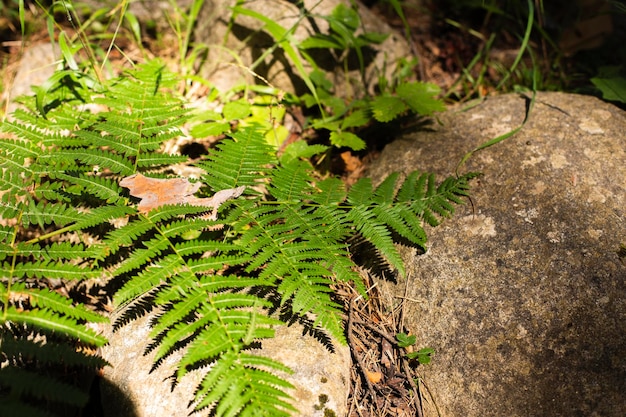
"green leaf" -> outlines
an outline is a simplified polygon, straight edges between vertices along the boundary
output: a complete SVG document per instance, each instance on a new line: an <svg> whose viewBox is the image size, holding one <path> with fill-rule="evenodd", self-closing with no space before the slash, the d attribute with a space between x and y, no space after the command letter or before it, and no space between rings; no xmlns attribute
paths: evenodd
<svg viewBox="0 0 626 417"><path fill-rule="evenodd" d="M226 121L230 121L234 120L243 119L250 115L251 109L251 105L246 100L242 99L236 101L232 101L225 104L223 110L223 114Z"/></svg>
<svg viewBox="0 0 626 417"><path fill-rule="evenodd" d="M626 103L626 77L622 73L622 67L601 67L598 76L591 79L592 83L602 92L602 95L605 100L616 101Z"/></svg>
<svg viewBox="0 0 626 417"><path fill-rule="evenodd" d="M135 42L140 46L142 42L142 37L140 25L138 20L134 14L127 11L123 15L124 19L128 24L134 37Z"/></svg>
<svg viewBox="0 0 626 417"><path fill-rule="evenodd" d="M343 32L353 33L359 27L360 21L359 15L353 8L349 8L341 3L333 9L329 18L328 19L332 29L338 33L345 33Z"/></svg>
<svg viewBox="0 0 626 417"><path fill-rule="evenodd" d="M353 133L341 131L331 131L329 140L333 146L340 147L347 147L356 151L366 149L366 144L363 140Z"/></svg>
<svg viewBox="0 0 626 417"><path fill-rule="evenodd" d="M294 159L301 158L307 159L319 154L326 152L330 147L320 144L310 145L305 141L299 140L290 144L284 149L283 153L280 158L281 163L285 164L289 162Z"/></svg>
<svg viewBox="0 0 626 417"><path fill-rule="evenodd" d="M440 93L440 88L436 85L431 83L414 82L410 83L404 83L399 85L396 90L397 95L410 107L412 111L418 114L427 116L439 111L444 111L445 107L444 102L435 97Z"/></svg>
<svg viewBox="0 0 626 417"><path fill-rule="evenodd" d="M210 122L196 125L190 130L190 134L195 138L203 138L213 136L219 136L230 131L231 127L229 122L215 121L217 122Z"/></svg>
<svg viewBox="0 0 626 417"><path fill-rule="evenodd" d="M82 341L99 347L104 345L107 341L107 339L73 320L64 315L59 315L48 310L41 310L19 311L13 307L8 307L4 315L4 320L19 323L29 324L39 328L53 331L67 336L76 338Z"/></svg>
<svg viewBox="0 0 626 417"><path fill-rule="evenodd" d="M412 335L408 335L404 333L398 333L400 334L396 334L396 339L398 342L398 347L403 348L414 345L416 342L416 336Z"/></svg>
<svg viewBox="0 0 626 417"><path fill-rule="evenodd" d="M423 348L416 352L411 352L406 354L407 359L413 359L417 358L419 363L422 364L429 364L431 361L431 354L434 353L434 349L430 348Z"/></svg>
<svg viewBox="0 0 626 417"><path fill-rule="evenodd" d="M335 36L322 34L317 34L306 39L300 43L300 48L305 49L321 48L322 49L344 49L346 46L341 40Z"/></svg>
<svg viewBox="0 0 626 417"><path fill-rule="evenodd" d="M371 104L373 116L378 122L390 122L407 110L407 106L401 98L388 95L382 95L374 98Z"/></svg>
<svg viewBox="0 0 626 417"><path fill-rule="evenodd" d="M373 44L380 44L384 42L389 36L389 34L373 32L366 32L360 35L359 35L357 39L359 44L362 46Z"/></svg>
<svg viewBox="0 0 626 417"><path fill-rule="evenodd" d="M343 130L355 127L361 127L367 125L371 120L370 112L365 109L360 109L355 111L354 111L344 118L341 123L341 129Z"/></svg>

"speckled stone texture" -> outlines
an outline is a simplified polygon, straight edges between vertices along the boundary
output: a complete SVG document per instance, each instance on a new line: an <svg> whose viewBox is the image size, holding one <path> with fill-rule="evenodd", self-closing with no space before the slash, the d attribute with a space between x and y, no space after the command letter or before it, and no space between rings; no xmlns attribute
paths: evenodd
<svg viewBox="0 0 626 417"><path fill-rule="evenodd" d="M444 417L589 416L623 417L626 413L626 262L619 246L626 243L626 112L591 97L558 93L540 93L529 121L518 135L476 154L462 170L480 171L485 175L473 182L472 203L459 208L454 218L429 231L429 251L419 256L411 250L403 250L408 267L407 278L399 278L397 284L380 282L385 295L405 297L407 324L421 345L436 348L432 364L421 368L422 375L434 397L426 400L426 416L437 416L432 402L436 403ZM442 177L453 174L457 163L468 150L521 124L529 101L515 94L495 97L464 111L455 108L440 116L442 124L432 123L430 131L415 132L389 145L369 172L378 181L392 171L435 171Z"/></svg>

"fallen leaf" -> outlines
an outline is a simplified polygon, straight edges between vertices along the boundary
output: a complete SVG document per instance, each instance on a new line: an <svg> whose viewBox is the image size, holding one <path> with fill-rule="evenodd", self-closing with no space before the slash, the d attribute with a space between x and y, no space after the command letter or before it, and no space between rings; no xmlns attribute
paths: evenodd
<svg viewBox="0 0 626 417"><path fill-rule="evenodd" d="M242 186L232 189L227 189L219 191L209 198L200 198L193 196L202 185L200 182L192 183L186 178L158 179L147 177L139 173L123 178L118 185L129 189L131 195L141 199L137 207L140 213L146 213L163 205L182 204L187 204L212 208L212 213L207 217L214 221L217 217L217 209L227 200L239 197L244 191L246 187Z"/></svg>
<svg viewBox="0 0 626 417"><path fill-rule="evenodd" d="M368 379L370 382L375 384L380 382L382 378L382 374L381 372L377 372L367 371L366 369L366 375Z"/></svg>
<svg viewBox="0 0 626 417"><path fill-rule="evenodd" d="M340 154L340 156L344 163L346 171L350 172L354 171L358 169L362 166L362 163L360 159L352 154L350 151L345 151Z"/></svg>

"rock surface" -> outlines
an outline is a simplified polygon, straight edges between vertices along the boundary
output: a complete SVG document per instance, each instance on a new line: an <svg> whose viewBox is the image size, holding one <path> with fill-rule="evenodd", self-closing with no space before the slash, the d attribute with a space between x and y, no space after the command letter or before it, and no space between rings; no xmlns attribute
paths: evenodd
<svg viewBox="0 0 626 417"><path fill-rule="evenodd" d="M56 48L50 43L42 43L26 47L15 76L11 83L11 88L6 92L8 96L3 98L8 102L7 111L7 115L18 109L18 104L13 100L20 95L33 95L32 86L41 86L47 79L53 75L60 56L60 52L58 46Z"/></svg>
<svg viewBox="0 0 626 417"><path fill-rule="evenodd" d="M284 50L279 47L273 49L276 43L269 31L264 29L265 23L253 17L239 14L229 27L235 0L206 0L203 5L194 34L196 44L208 46L208 56L205 63L199 70L200 75L209 80L224 91L243 83L269 85L288 92L304 93L309 92ZM366 86L371 89L377 81L380 73L389 74L393 72L397 60L410 55L410 49L406 41L390 27L368 9L355 0L304 0L302 4L308 16L303 17L296 2L285 0L255 0L245 2L244 7L262 15L288 31L295 25L293 37L297 43L316 33L329 34L329 23L318 16L329 16L336 5L343 4L349 8L359 4L358 11L364 31L390 34L387 40L371 49L364 48L364 60L367 67ZM326 73L336 87L344 83L342 66L324 49L309 50L315 61ZM257 67L251 68L251 64L264 55ZM307 73L313 69L303 60ZM350 77L358 77L356 71L352 71ZM342 89L341 97L350 93ZM356 84L363 86L360 78ZM355 70L354 64L350 69Z"/></svg>
<svg viewBox="0 0 626 417"><path fill-rule="evenodd" d="M464 169L485 173L473 183L471 203L459 208L454 218L429 231L429 250L423 256L406 249L407 277L396 284L381 282L384 293L405 298L406 325L417 337L419 345L436 349L432 364L421 368L421 373L434 398L427 399L426 416L436 416L434 402L444 417L589 416L626 416L626 250L619 247L626 242L626 112L591 97L546 92L538 96L529 121L518 135L474 155ZM392 171L434 171L443 176L453 175L458 161L469 150L520 125L524 117L527 100L514 94L492 98L466 111L452 110L440 116L443 125L433 125L433 131L414 133L388 146L369 174L379 180Z"/></svg>
<svg viewBox="0 0 626 417"><path fill-rule="evenodd" d="M176 364L182 355L179 351L174 353L152 372L153 354L143 355L148 342L150 315L131 322L112 333L110 328L105 334L110 342L102 350L102 356L112 365L104 369L101 390L102 403L105 417L150 417L201 416L207 413L195 413L189 405L196 387L200 382L204 374L202 369L189 372L173 390L171 377L175 374ZM287 365L295 372L290 375L280 375L295 386L295 390L289 393L293 399L293 404L300 412L297 416L308 417L343 416L347 414L351 358L349 348L336 344L333 353L317 339L310 335L303 335L303 327L296 325L277 327L275 338L264 342L258 353Z"/></svg>

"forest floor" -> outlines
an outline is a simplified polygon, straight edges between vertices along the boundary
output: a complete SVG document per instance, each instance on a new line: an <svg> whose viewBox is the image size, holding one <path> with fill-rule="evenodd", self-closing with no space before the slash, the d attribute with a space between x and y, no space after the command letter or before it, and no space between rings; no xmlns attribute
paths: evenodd
<svg viewBox="0 0 626 417"><path fill-rule="evenodd" d="M349 417L422 416L422 402L431 401L426 382L420 376L420 364L406 358L404 349L398 349L395 336L408 330L402 327L402 305L391 308L388 302L380 297L373 280L368 278L369 300L360 299L351 288L341 288L339 292L345 300L348 319L348 335L354 361L351 378L350 409ZM442 89L448 102L455 102L515 90L515 83L524 84L523 70L505 87L498 86L505 73L503 69L512 64L520 49L519 32L500 31L495 41L488 48L489 24L484 19L478 28L465 25L481 21L476 19L463 22L447 20L443 17L445 12L433 6L425 12L424 8L410 7L414 0L405 2L406 21L411 31L412 48L419 60L416 71L419 80L436 84ZM563 60L555 71L555 51L546 47L546 39L540 38L532 44L540 61L534 63L542 69L543 89L562 89L565 84L576 85L580 80L565 71L571 64ZM3 85L5 89L10 85L7 81L20 63L16 51L20 49L19 29L0 19L0 29L4 26L1 58L5 75ZM343 176L352 180L363 172L363 167L375 156L375 152L352 157L344 169ZM405 29L404 23L385 1L374 5L374 11L402 34ZM113 63L140 55L139 48L131 41L122 39L110 56ZM167 59L175 57L179 50L173 47L149 50L153 54ZM30 34L30 43L47 41L49 34L43 25L37 32ZM519 66L527 70L534 65L526 55Z"/></svg>

